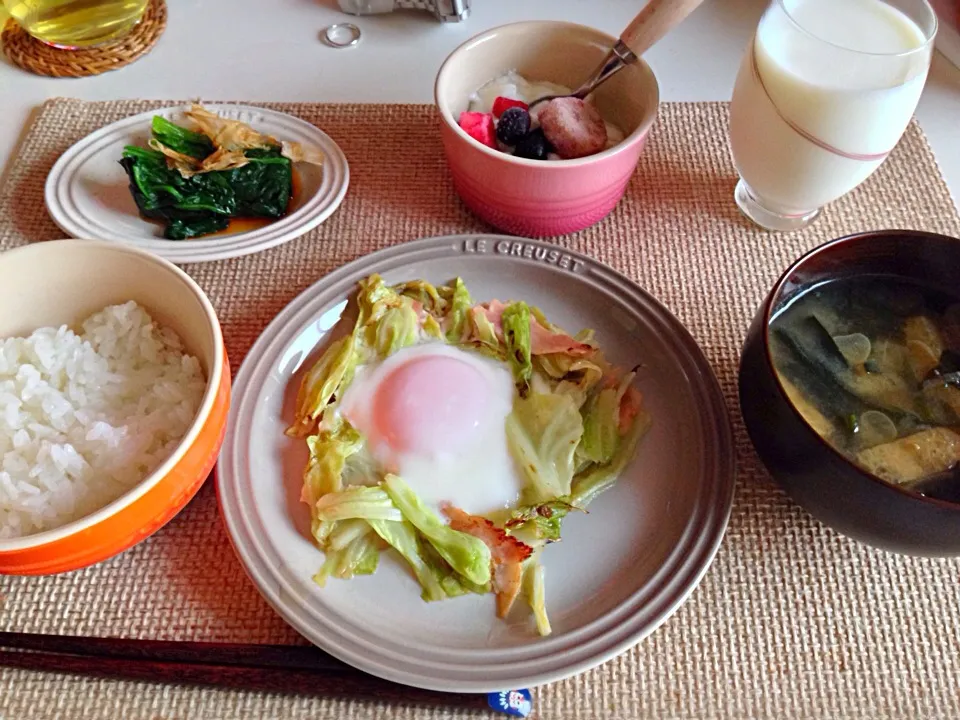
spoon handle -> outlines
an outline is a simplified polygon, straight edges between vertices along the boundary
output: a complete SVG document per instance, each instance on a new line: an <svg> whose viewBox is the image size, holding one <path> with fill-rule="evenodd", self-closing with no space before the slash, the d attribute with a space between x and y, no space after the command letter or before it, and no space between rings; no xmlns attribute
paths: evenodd
<svg viewBox="0 0 960 720"><path fill-rule="evenodd" d="M701 4L702 0L649 0L645 6L622 33L620 39L635 55L639 57L684 19L697 7Z"/></svg>

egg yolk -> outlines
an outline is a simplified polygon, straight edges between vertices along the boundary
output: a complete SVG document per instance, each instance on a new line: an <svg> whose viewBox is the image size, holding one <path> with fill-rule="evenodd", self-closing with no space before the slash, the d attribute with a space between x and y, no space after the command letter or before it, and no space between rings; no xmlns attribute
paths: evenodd
<svg viewBox="0 0 960 720"><path fill-rule="evenodd" d="M372 418L378 434L394 451L428 455L451 452L466 444L489 412L489 395L486 378L475 366L456 358L441 356L428 356L412 359L396 368L383 379L374 397Z"/></svg>

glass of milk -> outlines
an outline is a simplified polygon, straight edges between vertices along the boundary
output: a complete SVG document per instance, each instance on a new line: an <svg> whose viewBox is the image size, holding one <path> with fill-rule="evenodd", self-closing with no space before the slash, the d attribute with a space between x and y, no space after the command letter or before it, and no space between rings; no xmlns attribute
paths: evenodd
<svg viewBox="0 0 960 720"><path fill-rule="evenodd" d="M747 217L768 230L789 231L805 227L817 217L823 206L851 191L875 171L898 142L916 108L928 72L937 24L936 15L926 0L773 0L764 14L740 65L730 109L730 137L735 165L740 176L734 200Z"/></svg>

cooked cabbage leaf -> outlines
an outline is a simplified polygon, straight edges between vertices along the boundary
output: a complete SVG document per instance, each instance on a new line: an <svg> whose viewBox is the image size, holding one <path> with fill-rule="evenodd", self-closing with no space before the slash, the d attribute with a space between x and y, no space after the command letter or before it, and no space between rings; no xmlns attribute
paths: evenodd
<svg viewBox="0 0 960 720"><path fill-rule="evenodd" d="M533 394L526 398L516 398L511 414L507 417L505 425L508 446L527 480L523 494L524 504L535 505L569 496L575 467L575 453L583 433L583 421L574 400L566 395Z"/></svg>
<svg viewBox="0 0 960 720"><path fill-rule="evenodd" d="M584 436L577 455L588 461L600 464L608 463L613 457L619 445L619 417L620 409L618 388L605 388L592 396L583 410Z"/></svg>
<svg viewBox="0 0 960 720"><path fill-rule="evenodd" d="M373 274L359 281L359 290L357 298L359 309L359 314L356 327L362 328L373 322L376 322L385 310L389 307L398 305L400 296L396 290L387 285L379 274Z"/></svg>
<svg viewBox="0 0 960 720"><path fill-rule="evenodd" d="M353 371L357 362L355 355L355 333L333 342L317 363L312 366L303 379L297 396L295 422L286 432L290 436L300 437L312 433L318 419L334 396L339 391L345 380Z"/></svg>
<svg viewBox="0 0 960 720"><path fill-rule="evenodd" d="M427 281L421 280L414 280L395 285L394 290L399 294L410 298L420 303L425 311L438 317L442 317L446 310L447 300L444 294L445 287L437 288Z"/></svg>
<svg viewBox="0 0 960 720"><path fill-rule="evenodd" d="M407 301L395 307L388 308L377 322L375 348L382 358L390 355L402 348L415 344L419 338L419 319L417 314L408 298L403 299Z"/></svg>
<svg viewBox="0 0 960 720"><path fill-rule="evenodd" d="M338 522L334 531L330 533L327 543L328 548L335 551L342 550L358 538L372 531L370 524L366 520L360 519L349 519Z"/></svg>
<svg viewBox="0 0 960 720"><path fill-rule="evenodd" d="M570 497L571 504L579 508L585 508L600 494L611 487L633 457L640 441L650 428L653 419L644 411L640 411L625 436L621 438L618 449L608 464L593 466L577 476L574 480Z"/></svg>
<svg viewBox="0 0 960 720"><path fill-rule="evenodd" d="M325 494L342 490L341 478L347 459L362 448L361 434L344 422L336 433L327 433L308 437L306 441L311 456L304 474L304 485L301 496L302 501L312 506Z"/></svg>
<svg viewBox="0 0 960 720"><path fill-rule="evenodd" d="M461 342L468 331L468 316L473 303L470 295L462 279L457 277L450 291L450 296L448 308L446 314L446 321L447 327L445 335L448 342Z"/></svg>
<svg viewBox="0 0 960 720"><path fill-rule="evenodd" d="M350 486L338 492L329 493L321 497L314 505L316 516L319 520L328 522L356 518L364 519L401 520L405 517L391 500L391 496L382 487L358 486Z"/></svg>
<svg viewBox="0 0 960 720"><path fill-rule="evenodd" d="M387 285L379 275L374 274L360 282L360 292L358 296L359 315L354 333L358 338L358 352L363 362L371 359L371 353L377 357L384 358L405 347L415 344L420 338L420 317L414 304L415 299L400 293L394 288Z"/></svg>
<svg viewBox="0 0 960 720"><path fill-rule="evenodd" d="M422 588L422 599L429 602L438 601L446 598L447 594L441 585L439 572L428 564L422 555L421 544L414 527L408 521L368 520L369 525L381 538L395 549L409 564Z"/></svg>
<svg viewBox="0 0 960 720"><path fill-rule="evenodd" d="M354 539L342 549L326 551L325 561L319 572L312 578L320 587L324 587L327 579L332 576L341 579L349 579L357 575L366 575L373 574L378 566L379 558L379 549L373 533L367 533Z"/></svg>
<svg viewBox="0 0 960 720"><path fill-rule="evenodd" d="M450 565L455 571L474 584L483 585L490 582L491 570L491 556L489 548L479 539L467 534L453 530L428 508L401 478L388 473L384 478L383 487L401 513L403 518L412 524Z"/></svg>
<svg viewBox="0 0 960 720"><path fill-rule="evenodd" d="M525 543L533 545L538 542L554 542L560 540L560 529L563 518L570 512L579 509L571 504L567 499L559 499L537 505L525 506L516 509L511 515L510 519L506 521L505 526L511 534L519 536Z"/></svg>
<svg viewBox="0 0 960 720"><path fill-rule="evenodd" d="M507 357L512 369L519 394L522 398L528 394L532 373L530 315L529 307L524 302L514 302L504 308L501 317L501 322Z"/></svg>
<svg viewBox="0 0 960 720"><path fill-rule="evenodd" d="M317 505L321 498L331 493L339 493L342 489L342 476L347 460L361 449L362 443L359 433L344 422L337 432L308 437L307 441L310 457L304 476L304 483L301 493L301 500L310 507L312 524L311 532L322 548L333 528L333 522L319 517L316 511Z"/></svg>
<svg viewBox="0 0 960 720"><path fill-rule="evenodd" d="M536 553L525 562L523 574L523 592L533 613L538 631L541 636L551 635L552 630L546 610L545 603L545 586L544 579L545 571L539 560L539 553Z"/></svg>

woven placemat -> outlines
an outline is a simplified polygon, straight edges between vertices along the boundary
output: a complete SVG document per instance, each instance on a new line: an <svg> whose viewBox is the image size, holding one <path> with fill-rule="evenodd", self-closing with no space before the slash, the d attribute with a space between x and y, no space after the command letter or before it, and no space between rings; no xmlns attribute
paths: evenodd
<svg viewBox="0 0 960 720"><path fill-rule="evenodd" d="M7 20L0 37L0 44L7 57L16 65L35 74L56 77L86 77L121 68L135 61L150 51L156 43L166 27L167 15L165 0L151 0L138 24L125 36L117 41L90 48L68 50L55 48L40 41L30 35L12 19Z"/></svg>
<svg viewBox="0 0 960 720"><path fill-rule="evenodd" d="M638 646L592 672L535 691L538 718L553 720L664 718L960 718L960 657L957 640L960 561L903 558L857 545L814 522L783 495L760 466L741 424L736 397L736 367L747 323L780 272L802 251L852 231L898 227L960 235L960 221L925 139L914 123L883 167L855 192L830 207L811 229L789 236L761 233L741 219L732 199L735 177L726 142L728 113L724 104L665 104L623 203L600 225L556 242L590 254L635 279L674 311L700 342L721 381L734 423L738 457L738 490L727 537L710 571L690 599L665 625ZM321 227L284 246L243 259L185 266L209 294L221 318L231 358L239 360L272 317L301 290L335 267L377 249L422 236L489 229L466 212L452 192L431 107L421 106L347 105L269 105L322 126L343 148L351 165L351 188L341 209ZM265 605L236 562L218 517L213 487L209 484L168 527L132 550L95 568L54 578L0 578L0 629L159 638L288 643L303 642ZM248 718L327 719L422 718L456 720L480 716L466 711L206 689L188 689L0 670L0 718L123 718L127 720ZM46 103L12 163L9 180L0 191L0 249L62 235L43 210L43 183L54 161L72 143L109 122L161 105L153 102L90 103L57 99Z"/></svg>

